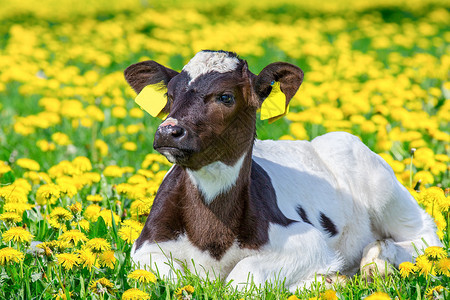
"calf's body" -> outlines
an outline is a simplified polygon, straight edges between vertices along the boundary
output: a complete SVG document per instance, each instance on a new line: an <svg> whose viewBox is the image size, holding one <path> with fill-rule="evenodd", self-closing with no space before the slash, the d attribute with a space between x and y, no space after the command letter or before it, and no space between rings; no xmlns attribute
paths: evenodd
<svg viewBox="0 0 450 300"><path fill-rule="evenodd" d="M280 63L269 65L257 76L248 71L246 63L231 53L202 51L179 74L154 63L142 63L131 66L126 72L127 81L139 93L144 86L162 81L168 86L168 103L164 108L170 115L160 126L155 137L155 148L175 164L163 180L142 233L133 246L131 254L134 261L142 267L147 266L163 276L173 276L173 271L186 267L204 276L218 276L238 286L252 280L257 284L263 284L267 281L282 280L292 290L310 284L317 276L337 273L353 274L361 268L371 273L377 267L379 272L384 272L385 263L396 265L413 259L414 247L421 249L428 245L440 245L432 220L417 204L411 195L396 179L390 167L355 137L346 133L330 133L310 141L254 141L256 110L275 88L274 82L279 82L287 105L303 79L303 72L294 66Z"/></svg>

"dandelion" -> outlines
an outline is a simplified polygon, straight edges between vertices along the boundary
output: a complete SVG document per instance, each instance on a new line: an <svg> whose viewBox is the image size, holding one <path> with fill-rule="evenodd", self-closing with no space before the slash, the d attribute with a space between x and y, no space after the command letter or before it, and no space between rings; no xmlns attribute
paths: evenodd
<svg viewBox="0 0 450 300"><path fill-rule="evenodd" d="M296 295L292 295L288 297L287 300L300 300ZM315 298L309 298L311 299L309 300L313 299ZM316 298L318 297L314 297Z"/></svg>
<svg viewBox="0 0 450 300"><path fill-rule="evenodd" d="M0 265L5 265L8 263L13 262L17 263L24 260L24 253L21 252L15 249L8 247L7 247L5 248L0 249Z"/></svg>
<svg viewBox="0 0 450 300"><path fill-rule="evenodd" d="M118 234L121 239L125 241L129 244L131 244L139 237L140 233L140 231L139 231L134 228L130 226L123 226L123 227L119 229Z"/></svg>
<svg viewBox="0 0 450 300"><path fill-rule="evenodd" d="M439 297L442 293L444 291L444 287L442 285L438 285L438 286L432 288L428 288L425 294L425 295L427 298L428 299L440 299Z"/></svg>
<svg viewBox="0 0 450 300"><path fill-rule="evenodd" d="M85 198L89 201L94 202L99 202L103 200L103 196L101 195L89 195Z"/></svg>
<svg viewBox="0 0 450 300"><path fill-rule="evenodd" d="M80 171L84 172L93 170L92 169L92 165L90 161L87 157L81 156L77 156L72 162L73 166Z"/></svg>
<svg viewBox="0 0 450 300"><path fill-rule="evenodd" d="M95 253L99 253L110 250L111 246L110 245L105 239L101 238L93 238L86 243L86 247L90 249Z"/></svg>
<svg viewBox="0 0 450 300"><path fill-rule="evenodd" d="M57 206L59 207L54 208L50 214L50 219L51 219L62 225L63 225L65 221L69 221L73 219L73 215L67 210L62 207L61 207Z"/></svg>
<svg viewBox="0 0 450 300"><path fill-rule="evenodd" d="M428 259L425 255L420 255L420 256L416 258L416 265L417 269L421 275L425 275L426 278L429 274L430 274L434 275L433 264Z"/></svg>
<svg viewBox="0 0 450 300"><path fill-rule="evenodd" d="M137 150L137 144L133 142L128 141L128 142L123 143L122 146L123 149L128 151L133 152Z"/></svg>
<svg viewBox="0 0 450 300"><path fill-rule="evenodd" d="M99 295L107 293L111 293L114 291L113 287L114 287L113 283L106 278L101 278L91 283L89 287L92 292Z"/></svg>
<svg viewBox="0 0 450 300"><path fill-rule="evenodd" d="M55 297L55 300L66 300L67 298L66 294L65 293L62 289L59 289L58 293L57 294L53 294L53 297ZM69 296L72 297L73 297L73 293L71 292L69 292Z"/></svg>
<svg viewBox="0 0 450 300"><path fill-rule="evenodd" d="M4 211L7 212L14 212L19 215L19 216L23 214L24 211L32 209L35 206L27 203L6 203L3 207Z"/></svg>
<svg viewBox="0 0 450 300"><path fill-rule="evenodd" d="M21 158L16 161L16 162L20 167L33 171L38 171L40 170L40 166L39 163L31 159L25 158Z"/></svg>
<svg viewBox="0 0 450 300"><path fill-rule="evenodd" d="M70 243L68 242L75 244L73 245L77 245L80 242L84 242L88 240L84 233L81 232L81 231L74 229L75 230L70 230L65 232L57 238L60 240Z"/></svg>
<svg viewBox="0 0 450 300"><path fill-rule="evenodd" d="M79 202L75 202L75 203L69 206L70 211L74 214L76 214L80 212L81 212L82 208L82 204Z"/></svg>
<svg viewBox="0 0 450 300"><path fill-rule="evenodd" d="M436 268L439 273L444 275L450 277L450 258L446 258L448 257L444 258L441 258L436 264Z"/></svg>
<svg viewBox="0 0 450 300"><path fill-rule="evenodd" d="M146 300L150 299L150 295L136 288L132 288L125 291L122 296L122 300Z"/></svg>
<svg viewBox="0 0 450 300"><path fill-rule="evenodd" d="M409 262L404 262L399 265L400 273L403 278L410 276L408 275L416 271L417 268L416 267L413 263Z"/></svg>
<svg viewBox="0 0 450 300"><path fill-rule="evenodd" d="M51 138L57 145L64 146L70 145L72 142L68 136L69 135L59 132L55 132L57 133L52 134Z"/></svg>
<svg viewBox="0 0 450 300"><path fill-rule="evenodd" d="M115 223L118 224L120 220L120 217L115 213L110 210L102 210L101 212L100 210L99 216L102 217L108 227L111 227L112 225L112 219L114 218Z"/></svg>
<svg viewBox="0 0 450 300"><path fill-rule="evenodd" d="M21 227L13 227L2 234L2 237L5 242L8 242L12 240L12 241L20 243L27 242L27 243L31 241L31 240L34 236L29 232L23 228Z"/></svg>
<svg viewBox="0 0 450 300"><path fill-rule="evenodd" d="M95 204L90 204L86 209L84 213L84 217L88 220L92 222L96 222L99 216L101 209L101 207L100 206Z"/></svg>
<svg viewBox="0 0 450 300"><path fill-rule="evenodd" d="M191 299L194 292L194 288L190 285L188 285L181 288L178 288L175 292L175 296L178 298L176 299L184 300Z"/></svg>
<svg viewBox="0 0 450 300"><path fill-rule="evenodd" d="M58 264L63 266L65 270L71 270L74 266L78 266L79 260L77 255L72 253L63 253L59 254L56 254L57 262Z"/></svg>
<svg viewBox="0 0 450 300"><path fill-rule="evenodd" d="M387 293L381 292L376 292L364 299L369 300L390 300L391 298Z"/></svg>
<svg viewBox="0 0 450 300"><path fill-rule="evenodd" d="M96 254L95 256L94 253L88 249L83 249L77 250L75 251L78 256L78 260L81 266L81 263L83 267L88 269L90 271L94 265L94 263L97 268L98 266Z"/></svg>
<svg viewBox="0 0 450 300"><path fill-rule="evenodd" d="M152 273L148 271L140 269L139 269L132 272L128 275L128 278L133 279L141 283L156 283L156 276Z"/></svg>
<svg viewBox="0 0 450 300"><path fill-rule="evenodd" d="M321 297L322 300L338 300L338 298L335 291L331 290L326 290L325 292L321 293L320 297Z"/></svg>
<svg viewBox="0 0 450 300"><path fill-rule="evenodd" d="M105 266L111 269L114 269L116 261L116 258L113 250L108 250L110 251L105 251L99 255L99 262L101 266Z"/></svg>
<svg viewBox="0 0 450 300"><path fill-rule="evenodd" d="M50 204L54 204L60 196L61 192L59 187L56 185L52 183L49 184L41 185L38 189L36 193L36 200L37 204L41 205Z"/></svg>
<svg viewBox="0 0 450 300"><path fill-rule="evenodd" d="M109 177L122 177L124 172L123 172L122 168L118 166L112 165L113 166L108 166L104 169L103 174L104 176Z"/></svg>
<svg viewBox="0 0 450 300"><path fill-rule="evenodd" d="M436 246L433 246L426 248L424 252L426 256L428 259L433 261L438 260L442 258L447 257L447 252L441 247Z"/></svg>
<svg viewBox="0 0 450 300"><path fill-rule="evenodd" d="M2 214L0 214L0 220L6 222L4 223L13 224L18 223L22 221L22 217L18 214L14 212L6 212Z"/></svg>

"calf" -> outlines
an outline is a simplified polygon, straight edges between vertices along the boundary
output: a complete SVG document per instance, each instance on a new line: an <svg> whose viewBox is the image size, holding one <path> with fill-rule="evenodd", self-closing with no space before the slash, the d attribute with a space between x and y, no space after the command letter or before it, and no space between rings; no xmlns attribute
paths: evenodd
<svg viewBox="0 0 450 300"><path fill-rule="evenodd" d="M137 101L155 116L168 116L157 129L153 147L174 164L164 179L156 195L153 206L142 232L131 250L132 259L142 267L147 266L163 276L173 276L173 270L195 269L200 275L218 276L236 286L247 283L249 277L257 284L282 279L290 290L309 285L317 275L354 274L361 267L370 273L375 267L383 274L386 263L397 266L404 261L413 261L414 247L421 249L428 245L441 245L435 233L434 223L396 178L388 165L354 136L341 132L328 133L311 141L255 141L256 111L261 108L261 115L273 120L285 113L289 102L303 81L303 71L294 65L279 62L270 64L257 75L250 72L246 62L233 53L222 51L200 51L179 73L150 60L129 66L124 73L127 81L138 94Z"/></svg>

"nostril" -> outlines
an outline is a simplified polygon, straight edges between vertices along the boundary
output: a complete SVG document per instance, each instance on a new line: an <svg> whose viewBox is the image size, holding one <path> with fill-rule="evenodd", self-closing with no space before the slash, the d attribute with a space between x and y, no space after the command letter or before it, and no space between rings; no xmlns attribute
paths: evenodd
<svg viewBox="0 0 450 300"><path fill-rule="evenodd" d="M175 138L181 138L185 133L185 129L179 126L175 125L165 125L167 126L159 127L158 132L158 134L162 134L162 136L170 137Z"/></svg>
<svg viewBox="0 0 450 300"><path fill-rule="evenodd" d="M176 126L171 126L171 132L172 136L176 138L181 137L184 133L184 129L182 127Z"/></svg>

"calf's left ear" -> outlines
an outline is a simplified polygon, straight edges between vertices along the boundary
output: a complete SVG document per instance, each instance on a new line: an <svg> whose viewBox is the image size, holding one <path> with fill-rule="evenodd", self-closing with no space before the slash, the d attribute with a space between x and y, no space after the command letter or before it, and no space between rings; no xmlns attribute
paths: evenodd
<svg viewBox="0 0 450 300"><path fill-rule="evenodd" d="M303 71L298 67L288 63L278 62L270 64L263 69L253 82L253 88L259 100L261 111L261 119L268 119L269 123L273 122L282 117L288 112L288 106L291 99L295 95L303 80Z"/></svg>

